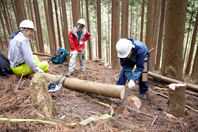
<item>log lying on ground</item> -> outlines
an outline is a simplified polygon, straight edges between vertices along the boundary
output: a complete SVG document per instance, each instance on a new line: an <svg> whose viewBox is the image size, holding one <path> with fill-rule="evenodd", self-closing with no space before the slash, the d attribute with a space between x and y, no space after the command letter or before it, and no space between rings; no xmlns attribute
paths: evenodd
<svg viewBox="0 0 198 132"><path fill-rule="evenodd" d="M148 72L148 76L150 76L156 79L157 79L161 80L167 83L181 83L186 85L187 89L197 92L198 92L198 85L194 85L194 84L187 83L177 80L163 76L150 72Z"/></svg>
<svg viewBox="0 0 198 132"><path fill-rule="evenodd" d="M52 56L47 54L41 53L39 53L33 52L34 55L37 55L50 57Z"/></svg>
<svg viewBox="0 0 198 132"><path fill-rule="evenodd" d="M116 98L123 99L125 94L125 88L124 86L108 84L93 82L85 80L81 80L74 78L67 78L64 82L63 86L67 88L79 91L83 91L89 93L105 96L110 97ZM50 74L46 73L46 80L49 81L55 82L62 76L54 75ZM61 83L65 79L63 78L58 82Z"/></svg>
<svg viewBox="0 0 198 132"><path fill-rule="evenodd" d="M47 87L47 83L45 78L45 74L43 73L36 73L38 74L34 74L30 84L30 89L31 101L39 105L39 107L45 114L45 116L49 118L55 115L55 111L53 103L50 95L49 94Z"/></svg>
<svg viewBox="0 0 198 132"><path fill-rule="evenodd" d="M168 98L167 109L166 111L176 117L184 117L185 115L185 101L186 103L185 99L186 95L185 97L186 91L186 85L184 84L171 84L169 85Z"/></svg>

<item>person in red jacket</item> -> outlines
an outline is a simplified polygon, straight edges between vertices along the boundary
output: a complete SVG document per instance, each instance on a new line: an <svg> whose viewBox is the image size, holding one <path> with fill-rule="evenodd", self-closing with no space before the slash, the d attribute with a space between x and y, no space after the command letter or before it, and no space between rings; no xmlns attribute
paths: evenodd
<svg viewBox="0 0 198 132"><path fill-rule="evenodd" d="M85 23L84 19L79 19L76 25L73 30L72 29L69 33L70 49L71 47L70 59L68 71L68 75L73 75L74 70L76 61L76 57L79 53L80 66L80 70L83 72L85 72L85 55L84 57L85 51L85 41L87 41L90 37L91 35L88 31L87 33L85 29L84 26L85 28Z"/></svg>

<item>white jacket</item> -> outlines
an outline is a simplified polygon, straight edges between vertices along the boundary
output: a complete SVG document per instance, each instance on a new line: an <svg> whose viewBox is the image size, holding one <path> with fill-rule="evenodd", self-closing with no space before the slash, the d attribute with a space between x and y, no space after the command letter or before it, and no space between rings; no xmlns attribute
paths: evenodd
<svg viewBox="0 0 198 132"><path fill-rule="evenodd" d="M38 70L37 64L35 63L33 59L33 55L29 41L20 31L14 38L10 40L8 48L8 59L10 62L10 66L13 68L19 65L20 64L24 63L24 62L36 73Z"/></svg>

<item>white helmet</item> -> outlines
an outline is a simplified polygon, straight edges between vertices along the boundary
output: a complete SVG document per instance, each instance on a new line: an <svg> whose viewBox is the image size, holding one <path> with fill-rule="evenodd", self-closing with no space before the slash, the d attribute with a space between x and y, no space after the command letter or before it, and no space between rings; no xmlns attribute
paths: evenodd
<svg viewBox="0 0 198 132"><path fill-rule="evenodd" d="M79 19L77 22L77 24L84 25L85 27L85 23L84 19Z"/></svg>
<svg viewBox="0 0 198 132"><path fill-rule="evenodd" d="M19 28L19 29L22 28L27 28L34 29L35 32L36 30L32 21L28 20L24 20L20 23Z"/></svg>
<svg viewBox="0 0 198 132"><path fill-rule="evenodd" d="M136 48L135 47L130 40L125 39L121 39L117 42L116 46L117 54L119 58L126 58L130 52L132 48Z"/></svg>

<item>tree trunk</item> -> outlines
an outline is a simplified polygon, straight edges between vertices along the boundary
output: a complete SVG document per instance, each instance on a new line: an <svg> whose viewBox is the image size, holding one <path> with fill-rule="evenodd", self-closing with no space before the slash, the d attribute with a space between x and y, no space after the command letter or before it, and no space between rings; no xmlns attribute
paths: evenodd
<svg viewBox="0 0 198 132"><path fill-rule="evenodd" d="M144 10L145 0L142 0L142 8L141 21L141 28L140 37L140 41L143 41L143 32L144 18Z"/></svg>
<svg viewBox="0 0 198 132"><path fill-rule="evenodd" d="M81 18L84 18L83 14L84 16L83 11L83 0L81 0L81 4L80 2L82 13Z"/></svg>
<svg viewBox="0 0 198 132"><path fill-rule="evenodd" d="M83 91L89 93L100 95L104 96L117 98L122 99L124 98L125 92L125 87L120 85L116 85L108 84L93 82L85 80L81 80L74 78L67 78L64 82L63 86L67 88L68 88L79 91ZM61 76L45 73L47 82L48 81L50 81L54 82L58 80ZM61 83L64 78L59 81Z"/></svg>
<svg viewBox="0 0 198 132"><path fill-rule="evenodd" d="M35 73L30 83L30 93L32 102L33 102L39 105L39 108L42 109L45 114L45 116L49 118L55 115L56 112L55 111L52 100L51 96L49 94L46 81L45 76L45 74L43 73L37 73L36 75Z"/></svg>
<svg viewBox="0 0 198 132"><path fill-rule="evenodd" d="M188 32L187 35L186 43L184 47L184 54L183 58L185 59L186 57L187 47L189 46L187 46L190 32L190 30L192 22L191 23L192 19L192 18L194 14L194 12L192 12L189 20L189 27L187 29ZM192 7L193 9L194 7L194 5L196 0L194 0Z"/></svg>
<svg viewBox="0 0 198 132"><path fill-rule="evenodd" d="M90 26L89 15L89 10L88 6L89 8L88 1L89 0L86 0L86 10L87 24L88 32L91 33L91 31L90 27L91 25ZM91 39L92 38L88 39L88 44L89 54L88 52L89 56L89 60L92 60L93 55L92 52L92 44Z"/></svg>
<svg viewBox="0 0 198 132"><path fill-rule="evenodd" d="M198 23L198 11L197 9L196 21L194 27L194 29L192 39L190 48L189 57L187 62L187 66L185 72L186 75L189 75L190 74L191 64L193 57L195 46L196 39L197 37Z"/></svg>
<svg viewBox="0 0 198 132"><path fill-rule="evenodd" d="M101 38L101 7L100 3L101 5L101 0L97 0L97 24L98 28L97 26L98 32L98 56L100 60L102 57L102 49L101 51L102 47L101 41L102 43Z"/></svg>
<svg viewBox="0 0 198 132"><path fill-rule="evenodd" d="M4 54L4 51L3 44L1 36L0 37L0 53Z"/></svg>
<svg viewBox="0 0 198 132"><path fill-rule="evenodd" d="M53 54L56 50L57 49L56 42L55 32L54 25L53 13L52 0L47 0L47 9L48 7L47 11L48 9L46 16L47 14L49 19L47 19L49 26L48 24L49 30L48 28L48 33L50 37L49 36L50 40L50 53Z"/></svg>
<svg viewBox="0 0 198 132"><path fill-rule="evenodd" d="M120 19L120 1L118 0L113 0L112 3L112 31L111 46L111 59L112 67L114 70L118 70L120 68L119 64L119 60L117 56L116 45L116 44L119 39L119 29L120 25L119 27L120 23L119 25L120 21L119 23Z"/></svg>
<svg viewBox="0 0 198 132"><path fill-rule="evenodd" d="M153 30L153 34L152 39L153 37L152 43L153 44L151 44L154 49L154 52L152 52L150 61L150 69L148 70L153 71L154 71L155 62L157 45L158 34L159 28L159 24L160 12L161 0L157 0L156 2L155 0L155 6L154 17Z"/></svg>
<svg viewBox="0 0 198 132"><path fill-rule="evenodd" d="M152 46L153 29L153 25L154 21L153 23L154 19L154 10L155 0L148 0L147 11L147 17L146 21L147 19L146 25L146 29L145 44L147 45L148 49L154 48Z"/></svg>
<svg viewBox="0 0 198 132"><path fill-rule="evenodd" d="M66 9L65 0L61 0L62 11L63 23L62 27L63 26L62 28L64 29L62 29L64 42L64 46L67 51L70 51L69 39L68 36L69 38L68 31L68 27L67 16Z"/></svg>
<svg viewBox="0 0 198 132"><path fill-rule="evenodd" d="M194 65L193 63L192 73L191 77L195 82L196 83L198 84L198 46L197 46L195 58Z"/></svg>
<svg viewBox="0 0 198 132"><path fill-rule="evenodd" d="M80 0L72 0L72 9L73 23L74 27L75 26L77 22L81 17L80 16Z"/></svg>
<svg viewBox="0 0 198 132"><path fill-rule="evenodd" d="M29 9L29 13L30 21L31 19L33 23L35 23L33 15L33 10L31 0L26 1L29 2L27 4ZM38 44L37 36L37 32L36 34L35 32L31 40L30 41L32 51L35 51L35 47L34 49L35 45L33 43L32 45L32 40L36 41L36 45ZM38 46L36 46L36 47L37 51L39 51Z"/></svg>
<svg viewBox="0 0 198 132"><path fill-rule="evenodd" d="M162 0L161 11L160 27L159 32L158 45L156 53L157 51L156 56L157 54L156 58L157 57L156 59L155 70L159 70L161 57L162 45L162 41L163 35L164 29L163 31L164 27L164 20L165 16L164 18L165 14L165 8L166 0Z"/></svg>
<svg viewBox="0 0 198 132"><path fill-rule="evenodd" d="M167 74L167 76L173 76L175 79L182 80L183 66L183 44L185 28L186 12L187 5L187 1L185 0L168 0L167 7L166 19L165 28L165 44L163 50L163 59L162 72L164 75Z"/></svg>
<svg viewBox="0 0 198 132"><path fill-rule="evenodd" d="M108 36L107 39L107 47L106 51L107 55L107 61L110 66L110 26L111 28L110 23L110 5L111 1L109 0L108 1L108 22L107 35Z"/></svg>
<svg viewBox="0 0 198 132"><path fill-rule="evenodd" d="M8 33L8 34L12 34L11 29L10 20L9 19L10 15L9 17L8 12L6 5L6 3L5 2L7 1L2 1L1 3L2 5L1 9L2 7L2 11L4 18L5 22Z"/></svg>
<svg viewBox="0 0 198 132"><path fill-rule="evenodd" d="M6 45L8 48L8 41L6 33L5 25L3 20L3 16L1 15L3 15L1 9L0 11L0 18L3 29L3 32Z"/></svg>
<svg viewBox="0 0 198 132"><path fill-rule="evenodd" d="M68 1L69 5L69 10L70 10L69 14L70 20L70 27L71 25L70 29L74 29L72 28L77 24L73 25L72 21L73 19L71 9L72 11L71 7L71 3L72 2Z"/></svg>
<svg viewBox="0 0 198 132"><path fill-rule="evenodd" d="M130 17L131 15L130 24L130 33L129 37L133 38L132 35L132 31L133 27L132 29L133 25L133 21L132 23L133 18L133 14L132 9L133 9L132 6L133 6L131 3L131 13Z"/></svg>
<svg viewBox="0 0 198 132"><path fill-rule="evenodd" d="M42 53L44 53L44 45L43 34L42 30L40 17L39 8L37 0L33 0L34 9L36 22L37 30L36 32L38 37L38 40L39 44L38 42L39 47L39 51Z"/></svg>
<svg viewBox="0 0 198 132"><path fill-rule="evenodd" d="M14 0L15 5L16 9L17 24L18 25L19 25L21 21L25 20L27 17L26 16L25 9L24 5L23 0Z"/></svg>
<svg viewBox="0 0 198 132"><path fill-rule="evenodd" d="M176 117L184 117L185 115L185 101L186 103L185 99L186 89L186 85L182 84L171 84L169 85L168 98L167 109L166 111L170 114L171 114Z"/></svg>
<svg viewBox="0 0 198 132"><path fill-rule="evenodd" d="M128 38L128 12L129 0L122 0L122 8L121 23L121 38Z"/></svg>
<svg viewBox="0 0 198 132"><path fill-rule="evenodd" d="M137 9L136 12L136 20L135 33L135 40L137 40L138 30L138 20L139 18L138 13L138 9L136 8Z"/></svg>
<svg viewBox="0 0 198 132"><path fill-rule="evenodd" d="M60 30L59 22L58 11L56 0L54 0L55 9L56 17L57 26L58 38L58 46L61 47L62 47L61 37Z"/></svg>

